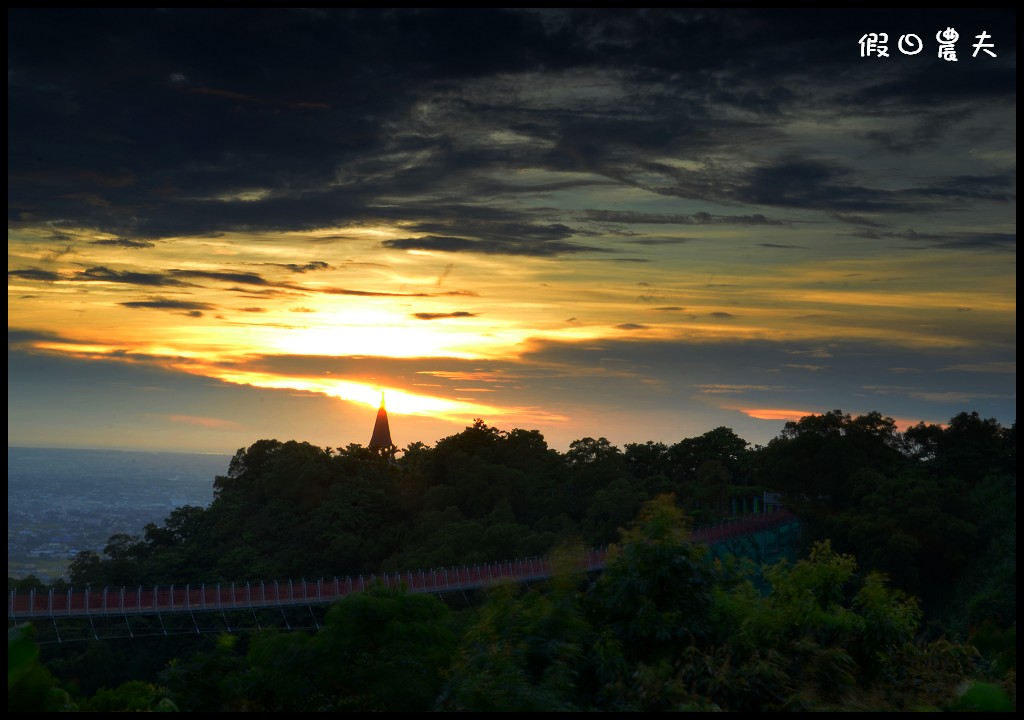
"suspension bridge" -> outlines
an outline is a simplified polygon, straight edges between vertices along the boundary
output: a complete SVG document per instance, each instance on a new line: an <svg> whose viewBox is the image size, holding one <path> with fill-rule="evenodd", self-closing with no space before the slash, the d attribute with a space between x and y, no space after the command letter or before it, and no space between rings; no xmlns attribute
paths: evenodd
<svg viewBox="0 0 1024 720"><path fill-rule="evenodd" d="M224 617L227 612L301 608L330 605L346 597L375 588L400 588L413 593L464 593L506 583L527 583L550 579L556 572L568 570L567 562L550 557L542 557L435 569L316 580L254 581L239 583L204 583L148 587L92 588L19 592L9 591L8 616L11 622L39 620L120 618L128 624L131 617L156 616L165 635L164 616L190 616L196 633L201 630L195 614L215 612ZM777 544L782 528L796 525L796 520L786 509L778 508L766 513L742 517L691 531L692 540L714 546L759 534L775 532ZM589 549L573 561L574 569L581 573L601 572L609 555L607 548ZM92 634L99 636L94 626Z"/></svg>

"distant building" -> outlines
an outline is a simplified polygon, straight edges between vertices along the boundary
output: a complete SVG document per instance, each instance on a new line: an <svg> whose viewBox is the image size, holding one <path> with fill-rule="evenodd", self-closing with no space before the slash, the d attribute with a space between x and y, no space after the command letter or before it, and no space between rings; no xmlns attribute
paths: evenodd
<svg viewBox="0 0 1024 720"><path fill-rule="evenodd" d="M392 442L387 414L384 401L384 394L382 393L380 406L378 410L369 446L369 448L384 457L393 459L397 450L396 446Z"/></svg>

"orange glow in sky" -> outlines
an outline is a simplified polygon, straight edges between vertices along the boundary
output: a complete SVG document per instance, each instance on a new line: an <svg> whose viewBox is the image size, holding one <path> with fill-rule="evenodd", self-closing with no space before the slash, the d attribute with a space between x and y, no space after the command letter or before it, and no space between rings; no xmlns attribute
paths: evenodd
<svg viewBox="0 0 1024 720"><path fill-rule="evenodd" d="M513 39L458 47L484 56L472 73L450 59L451 31L443 11L426 10L408 27L387 13L269 10L273 24L225 9L224 41L264 61L240 69L184 32L197 17L182 9L131 13L110 24L99 11L76 15L90 33L44 10L20 10L22 23L37 30L10 36L8 248L9 442L228 449L269 436L308 435L320 445L363 441L383 391L389 412L405 419L409 443L446 437L474 420L543 431L559 448L588 435L616 442L676 441L722 425L763 443L790 420L839 408L939 423L966 409L1016 421L1016 98L1013 52L966 62L870 61L839 49L825 59L817 36L780 26L796 19L749 9L750 26L716 13L680 9L666 16L706 24L729 52L710 52L651 30L644 11L592 15L594 29L570 48L553 29L577 24L569 10L485 10L471 19ZM71 72L32 37L90 38ZM375 53L326 40L331 23L358 28ZM111 72L111 48L134 47L133 72ZM765 58L761 42L782 31L786 58ZM810 10L798 19L807 29L833 18ZM951 75L939 94L930 72Z"/></svg>

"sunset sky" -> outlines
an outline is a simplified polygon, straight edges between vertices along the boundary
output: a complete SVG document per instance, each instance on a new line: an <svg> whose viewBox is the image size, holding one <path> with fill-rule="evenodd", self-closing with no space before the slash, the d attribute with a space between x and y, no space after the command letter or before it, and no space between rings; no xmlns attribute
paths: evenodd
<svg viewBox="0 0 1024 720"><path fill-rule="evenodd" d="M902 424L942 423L965 409L1010 425L1016 422L1016 13L1008 10L310 10L9 10L8 445L230 452L264 438L307 440L320 446L367 445L383 391L395 444L434 443L481 418L491 426L539 430L557 450L582 437L673 443L725 425L757 445L776 437L786 420L839 408L854 415L876 410ZM860 40L866 33L888 33L888 57L862 56ZM957 61L940 59L936 33L954 28ZM901 53L897 39L912 32L924 42L917 55Z"/></svg>

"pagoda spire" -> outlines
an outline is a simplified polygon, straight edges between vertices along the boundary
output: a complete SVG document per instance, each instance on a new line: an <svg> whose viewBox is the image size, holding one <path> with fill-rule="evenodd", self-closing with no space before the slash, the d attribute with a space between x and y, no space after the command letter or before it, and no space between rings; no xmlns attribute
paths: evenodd
<svg viewBox="0 0 1024 720"><path fill-rule="evenodd" d="M392 442L384 398L384 394L382 391L380 406L378 410L369 446L370 449L374 450L384 456L393 457L395 453L396 448Z"/></svg>

